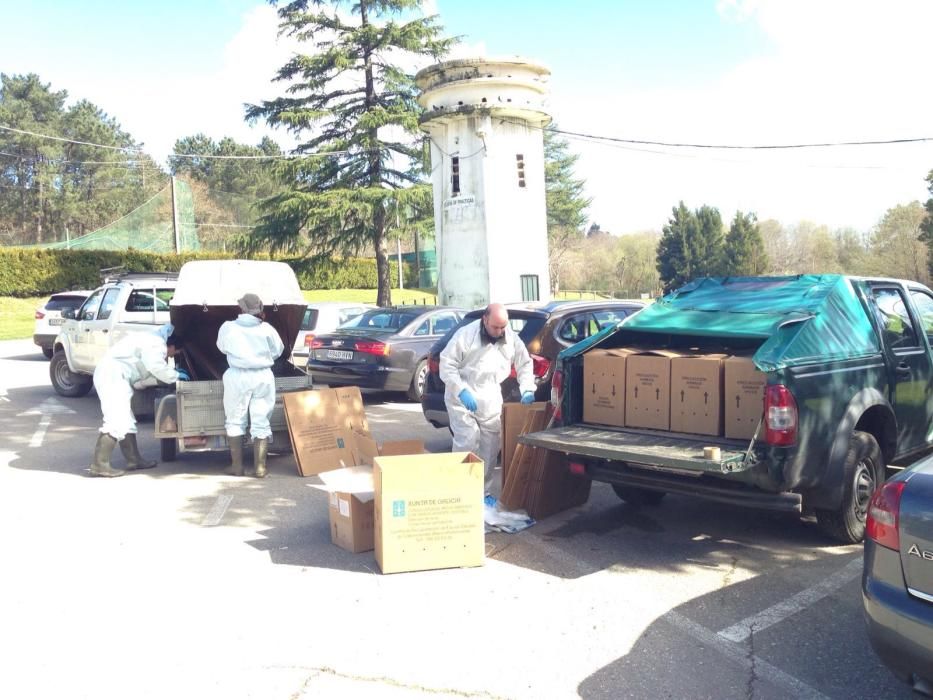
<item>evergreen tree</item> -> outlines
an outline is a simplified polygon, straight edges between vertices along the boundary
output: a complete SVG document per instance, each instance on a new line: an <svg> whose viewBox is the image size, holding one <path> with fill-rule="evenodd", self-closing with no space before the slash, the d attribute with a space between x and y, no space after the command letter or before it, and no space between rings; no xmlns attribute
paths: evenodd
<svg viewBox="0 0 933 700"><path fill-rule="evenodd" d="M718 209L704 205L695 212L696 228L687 236L687 257L689 264L689 279L700 277L717 276L723 274L724 264L724 236L722 220Z"/></svg>
<svg viewBox="0 0 933 700"><path fill-rule="evenodd" d="M584 196L585 181L574 176L574 169L579 156L570 153L568 143L551 130L544 130L545 180L548 240L551 284L553 293L559 291L563 269L568 261L568 254L581 245L584 237L582 230L586 222L586 210L592 200Z"/></svg>
<svg viewBox="0 0 933 700"><path fill-rule="evenodd" d="M925 202L925 216L920 227L920 231L919 240L925 243L928 249L927 261L928 271L931 276L933 276L933 197L932 197ZM928 186L928 191L933 195L933 170L931 170L926 179Z"/></svg>
<svg viewBox="0 0 933 700"><path fill-rule="evenodd" d="M752 213L744 214L737 210L725 240L725 267L723 274L734 276L752 276L764 274L768 267L768 261L756 216Z"/></svg>
<svg viewBox="0 0 933 700"><path fill-rule="evenodd" d="M667 224L662 228L662 235L657 248L656 264L663 290L667 292L680 286L691 279L692 275L689 256L690 250L688 243L698 225L695 214L687 209L682 200L678 206L672 209L672 216Z"/></svg>
<svg viewBox="0 0 933 700"><path fill-rule="evenodd" d="M275 80L288 83L285 96L246 108L247 120L265 119L270 125L284 127L300 140L296 153L308 156L282 162L279 171L289 184L288 190L263 201L261 219L252 236L256 243L310 256L343 253L356 254L367 244L375 251L378 275L377 304L391 304L387 241L387 233L393 222L391 212L423 211L422 203L430 196L430 185L424 184L424 153L418 125L419 111L413 77L398 65L403 54L440 59L452 42L443 38L435 17L420 16L421 0L341 0L327 5L321 0L295 0L278 9L281 33L309 44L309 54L295 56L278 71ZM337 11L341 5L350 5L352 18Z"/></svg>

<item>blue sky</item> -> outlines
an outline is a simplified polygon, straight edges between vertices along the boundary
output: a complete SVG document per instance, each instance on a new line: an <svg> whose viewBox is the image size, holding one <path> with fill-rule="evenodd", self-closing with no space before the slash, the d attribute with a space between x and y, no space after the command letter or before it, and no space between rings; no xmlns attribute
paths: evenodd
<svg viewBox="0 0 933 700"><path fill-rule="evenodd" d="M933 4L925 0L585 0L579 2L430 0L447 32L462 37L459 55L523 55L551 68L551 108L558 125L565 130L625 138L700 143L758 144L933 137L933 99L926 88L927 30L933 23ZM293 48L276 37L276 16L269 4L247 0L164 0L154 3L0 0L0 72L34 72L56 89L67 89L72 99L87 98L114 117L157 158L164 159L176 139L200 132L255 144L267 131L244 124L242 104L276 96L282 89L269 81ZM603 145L572 138L571 149L580 155L578 174L587 180L591 218L615 234L662 227L679 199L691 207L717 206L727 220L738 208L790 225L802 220L868 232L889 207L928 197L924 177L933 166L933 144L771 152L724 151ZM287 138L271 133L287 148Z"/></svg>

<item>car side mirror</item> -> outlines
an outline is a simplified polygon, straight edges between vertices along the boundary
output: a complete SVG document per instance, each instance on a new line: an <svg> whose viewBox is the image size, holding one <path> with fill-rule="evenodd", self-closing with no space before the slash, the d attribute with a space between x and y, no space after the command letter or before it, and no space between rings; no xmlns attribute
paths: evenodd
<svg viewBox="0 0 933 700"><path fill-rule="evenodd" d="M65 309L61 311L61 316L65 319L76 319L76 311L73 309Z"/></svg>

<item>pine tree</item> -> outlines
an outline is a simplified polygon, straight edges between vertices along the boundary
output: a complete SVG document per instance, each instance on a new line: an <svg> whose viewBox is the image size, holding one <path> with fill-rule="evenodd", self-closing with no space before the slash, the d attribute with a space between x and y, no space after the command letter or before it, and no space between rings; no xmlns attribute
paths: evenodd
<svg viewBox="0 0 933 700"><path fill-rule="evenodd" d="M545 181L549 261L552 290L555 294L559 290L563 270L566 266L568 253L580 247L584 237L582 230L586 222L586 210L592 200L584 196L585 181L575 177L574 169L579 156L570 153L567 141L559 137L552 129L544 130Z"/></svg>
<svg viewBox="0 0 933 700"><path fill-rule="evenodd" d="M398 63L403 54L439 58L448 50L452 40L442 39L436 18L419 15L421 0L340 0L326 6L321 0L297 0L279 8L280 32L309 45L310 54L296 55L278 71L275 80L288 83L285 96L246 108L247 121L264 118L270 125L284 127L300 140L296 153L307 156L283 162L279 170L289 184L289 190L263 201L261 219L253 234L256 243L309 256L329 256L337 253L356 254L366 246L374 248L378 274L377 304L390 305L391 281L389 277L387 231L394 222L391 212L424 212L424 202L430 199L430 185L424 184L424 153L418 126L419 113L414 80ZM343 5L351 6L351 18L337 10ZM415 18L396 21L394 16Z"/></svg>
<svg viewBox="0 0 933 700"><path fill-rule="evenodd" d="M680 286L693 277L690 265L688 241L697 227L696 215L687 209L682 200L678 206L672 209L672 216L662 231L662 235L657 248L657 268L663 290L667 292Z"/></svg>
<svg viewBox="0 0 933 700"><path fill-rule="evenodd" d="M688 237L688 255L690 278L716 276L723 274L724 264L723 254L724 240L723 224L719 211L715 208L704 205L695 212L696 227Z"/></svg>
<svg viewBox="0 0 933 700"><path fill-rule="evenodd" d="M768 267L768 260L764 244L755 214L751 213L745 214L737 210L725 240L725 269L723 274L735 276L751 276L764 274Z"/></svg>
<svg viewBox="0 0 933 700"><path fill-rule="evenodd" d="M929 275L933 276L933 197L932 197L925 202L925 217L920 227L919 240L925 243L928 249L927 263ZM933 170L931 170L926 179L928 186L928 191L933 195Z"/></svg>

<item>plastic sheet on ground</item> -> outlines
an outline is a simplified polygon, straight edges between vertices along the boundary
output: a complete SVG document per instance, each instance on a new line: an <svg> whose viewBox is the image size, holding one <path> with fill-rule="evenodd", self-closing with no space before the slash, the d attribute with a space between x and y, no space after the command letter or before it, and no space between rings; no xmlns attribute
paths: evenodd
<svg viewBox="0 0 933 700"><path fill-rule="evenodd" d="M485 532L497 531L512 534L519 532L535 524L535 520L528 515L524 510L514 511L505 510L500 502L490 495L484 499L484 510Z"/></svg>

